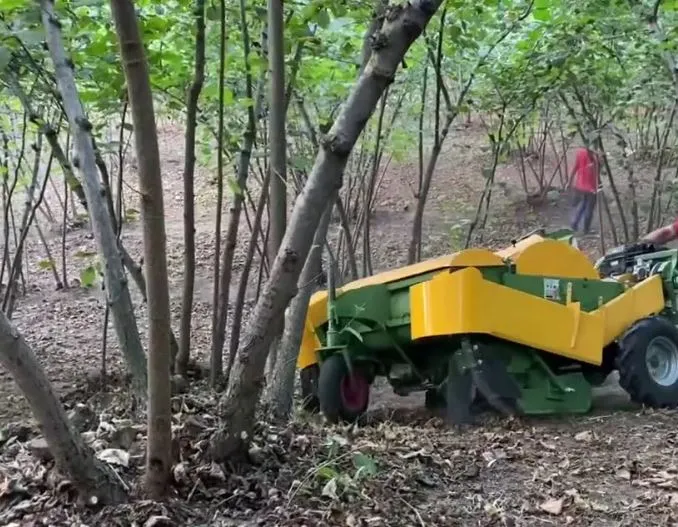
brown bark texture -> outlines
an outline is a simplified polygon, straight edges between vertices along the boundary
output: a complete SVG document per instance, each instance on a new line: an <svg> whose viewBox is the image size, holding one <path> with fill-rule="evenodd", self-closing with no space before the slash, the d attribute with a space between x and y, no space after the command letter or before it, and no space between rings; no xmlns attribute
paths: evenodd
<svg viewBox="0 0 678 527"><path fill-rule="evenodd" d="M177 373L185 376L188 366L190 355L191 324L195 276L195 200L194 196L195 150L197 122L198 100L203 87L205 72L205 0L196 0L194 12L196 27L194 77L187 96L187 110L185 138L185 160L183 176L184 192L184 274L183 283L179 349L175 365Z"/></svg>
<svg viewBox="0 0 678 527"><path fill-rule="evenodd" d="M315 232L313 243L299 278L298 283L298 293L292 300L285 316L284 332L280 341L277 359L267 386L267 399L266 404L273 416L284 419L288 417L292 410L296 364L300 347L310 299L320 282L320 277L318 271L322 266L322 254L330 222L335 199L334 198L325 211Z"/></svg>
<svg viewBox="0 0 678 527"><path fill-rule="evenodd" d="M134 131L135 148L137 157L145 262L147 269L147 284L149 329L148 334L148 430L146 472L146 490L151 498L160 498L166 494L171 464L171 449L170 318L163 194L159 152L152 94L146 59L132 0L112 0L111 4L127 85Z"/></svg>
<svg viewBox="0 0 678 527"><path fill-rule="evenodd" d="M92 452L71 425L64 409L39 362L19 331L13 326L4 314L0 311L0 363L12 376L28 402L34 415L41 427L44 437L59 468L73 483L83 501L92 504L116 503L124 500L127 496L118 481L106 466L95 459Z"/></svg>
<svg viewBox="0 0 678 527"><path fill-rule="evenodd" d="M53 2L49 0L40 0L42 20L45 29L47 45L54 65L56 81L73 138L73 146L77 154L73 162L81 173L92 228L97 244L98 253L104 261L104 276L107 299L113 318L114 326L119 343L133 378L133 391L139 396L145 395L147 369L146 358L141 342L127 281L120 256L112 218L106 205L106 192L100 181L91 131L92 125L86 117L77 89L71 62L67 57L61 33L61 24L55 15Z"/></svg>

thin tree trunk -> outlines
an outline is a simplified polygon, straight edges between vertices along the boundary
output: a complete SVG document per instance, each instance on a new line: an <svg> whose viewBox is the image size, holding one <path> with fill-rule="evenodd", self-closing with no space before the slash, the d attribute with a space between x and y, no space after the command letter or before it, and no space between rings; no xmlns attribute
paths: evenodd
<svg viewBox="0 0 678 527"><path fill-rule="evenodd" d="M224 129L224 97L226 50L226 5L225 0L220 0L219 4L220 20L219 90L218 126L217 139L218 154L217 159L217 199L215 225L215 242L213 280L212 330L212 347L210 359L210 385L215 389L221 377L223 368L222 349L217 346L220 315L219 308L220 299L223 294L220 287L220 268L221 234L223 199L223 183Z"/></svg>
<svg viewBox="0 0 678 527"><path fill-rule="evenodd" d="M69 122L78 157L77 167L81 171L84 183L84 192L99 253L104 261L104 276L108 302L110 306L119 343L133 378L133 390L139 397L144 397L147 377L146 358L139 334L125 274L117 246L115 233L105 200L101 194L101 190L92 141L91 130L92 126L86 117L78 93L70 60L66 56L65 50L61 35L61 25L54 12L53 2L49 0L41 0L42 19L45 29L48 48L53 61L58 87Z"/></svg>
<svg viewBox="0 0 678 527"><path fill-rule="evenodd" d="M287 220L287 184L286 153L287 147L286 138L285 115L286 106L285 95L285 65L283 0L268 0L268 49L270 73L269 78L269 169L271 173L269 196L269 220L268 224L270 229L267 251L269 261L273 261L279 250L285 231ZM268 363L274 365L279 335L274 338L271 348L271 356L273 360ZM279 334L282 333L283 320L281 316L280 320L273 321Z"/></svg>
<svg viewBox="0 0 678 527"><path fill-rule="evenodd" d="M10 219L11 215L13 224L13 219L12 198L19 179L19 171L25 154L28 113L24 111L21 144L15 167L13 178L11 185L7 186L7 177L3 178L3 207L4 247L2 265L0 268L0 284L2 284L5 270L6 267L10 271L10 253L9 249ZM4 164L8 168L9 153L7 136L3 132L3 137L5 157ZM13 286L11 278L8 282L8 287L10 291ZM14 229L15 245L15 249L18 245L16 238L16 232Z"/></svg>
<svg viewBox="0 0 678 527"><path fill-rule="evenodd" d="M171 463L171 396L170 373L171 362L169 350L170 342L170 315L162 177L152 94L146 58L132 0L111 0L111 8L119 40L121 56L126 80L134 130L135 146L139 169L138 174L143 232L145 261L148 271L147 289L148 297L148 367L148 429L145 489L150 497L156 499L163 497L167 493Z"/></svg>
<svg viewBox="0 0 678 527"><path fill-rule="evenodd" d="M270 232L268 242L268 253L269 261L274 261L284 235L287 215L286 135L285 130L285 80L284 21L282 0L268 0L268 50L270 70L269 81L269 134L270 156L269 168L271 172L269 198L270 216L269 215Z"/></svg>
<svg viewBox="0 0 678 527"><path fill-rule="evenodd" d="M68 283L67 272L66 240L68 229L68 219L69 191L68 182L64 176L64 202L62 223L61 244L62 274L63 289L68 289L69 285Z"/></svg>
<svg viewBox="0 0 678 527"><path fill-rule="evenodd" d="M670 134L678 105L678 99L676 99L672 106L670 115L659 145L659 150L652 190L652 195L650 203L650 208L647 219L646 229L646 233L651 232L654 226L654 218L661 216L661 206L657 204L657 200L660 193L660 183L662 179L662 170L664 166L665 158L665 153L667 141Z"/></svg>
<svg viewBox="0 0 678 527"><path fill-rule="evenodd" d="M359 276L358 271L357 259L355 254L355 250L350 228L350 223L346 209L339 193L336 200L336 207L339 216L343 234L346 238L347 258L350 275L352 280L357 280ZM298 108L308 132L312 145L316 151L320 147L318 139L305 106L302 99L297 99Z"/></svg>
<svg viewBox="0 0 678 527"><path fill-rule="evenodd" d="M213 436L211 448L213 458L221 460L242 456L252 434L256 409L262 388L264 367L271 342L275 334L271 331L273 323L282 317L289 302L296 293L298 279L312 243L320 218L331 199L341 186L342 176L348 157L387 86L391 83L407 51L423 30L443 0L412 0L405 4L392 7L381 30L380 46L374 50L371 58L325 138L305 187L297 199L281 248L272 264L269 278L256 304L246 336L235 365L235 371L221 405L221 419L226 428L221 429Z"/></svg>
<svg viewBox="0 0 678 527"><path fill-rule="evenodd" d="M63 289L63 284L60 278L56 264L46 239L45 238L37 218L35 218L34 221L37 233L45 251L46 256L48 261L50 265L50 269L54 277L55 281L55 289L59 290Z"/></svg>
<svg viewBox="0 0 678 527"><path fill-rule="evenodd" d="M228 360L225 375L226 382L230 379L230 375L240 340L240 334L242 322L242 316L250 271L254 258L254 251L257 245L257 239L260 228L264 210L266 209L271 172L269 170L264 179L252 226L252 230L244 265L240 278L236 297L234 305L234 309L230 339ZM261 264L263 267L263 260Z"/></svg>
<svg viewBox="0 0 678 527"><path fill-rule="evenodd" d="M267 405L274 416L284 419L288 417L292 409L297 356L299 352L310 299L313 292L320 282L316 270L320 264L332 213L333 204L331 200L329 205L326 209L314 236L313 243L297 283L298 291L287 310L285 318L284 332L280 342L278 356L270 383L268 384Z"/></svg>
<svg viewBox="0 0 678 527"><path fill-rule="evenodd" d="M80 182L75 175L64 151L59 143L57 131L47 122L42 119L34 110L29 98L23 90L19 82L13 75L9 75L8 78L13 94L19 99L27 114L31 116L31 120L39 125L40 132L44 135L48 142L61 169L70 189L77 195L81 203L86 209L86 198L84 190Z"/></svg>
<svg viewBox="0 0 678 527"><path fill-rule="evenodd" d="M185 159L183 179L184 189L184 272L183 283L179 349L175 365L177 373L185 375L187 370L190 354L191 323L195 274L195 207L194 200L195 144L196 136L198 101L204 81L205 55L205 0L196 0L194 13L196 26L194 79L187 97L187 122L185 136Z"/></svg>
<svg viewBox="0 0 678 527"><path fill-rule="evenodd" d="M13 309L10 306L10 299L14 298L16 293L15 289L16 277L20 271L23 253L23 250L30 226L36 212L38 204L34 205L34 196L40 174L40 159L42 151L42 136L38 135L31 180L26 192L23 215L21 221L19 241L9 270L8 281L8 287L2 302L2 309L7 315L11 319ZM40 197L44 196L47 181L49 178L49 171L51 167L52 157L51 155L45 175L44 183Z"/></svg>
<svg viewBox="0 0 678 527"><path fill-rule="evenodd" d="M233 197L221 260L222 265L219 280L220 295L217 306L218 310L218 321L212 342L212 355L218 354L221 362L225 340L225 331L227 322L233 259L236 246L240 217L242 211L252 152L256 137L256 117L260 115L265 87L265 74L263 71L258 81L254 107L250 106L248 110L248 123L243 135L237 168L237 186L239 190ZM246 29L247 25L246 19L245 2L241 0L241 24L243 28L243 47L245 52L246 92L248 97L252 98L252 82L249 61L249 37ZM213 377L212 382L216 383L217 379Z"/></svg>
<svg viewBox="0 0 678 527"><path fill-rule="evenodd" d="M373 274L370 243L371 239L370 226L373 199L378 176L382 152L381 147L383 124L383 120L389 91L387 87L381 99L380 108L377 120L375 143L371 166L371 172L364 192L363 225L363 276L365 277Z"/></svg>
<svg viewBox="0 0 678 527"><path fill-rule="evenodd" d="M63 407L39 362L23 337L4 315L0 311L0 364L10 373L28 402L36 419L40 423L42 432L59 468L71 480L85 502L92 504L103 504L120 502L125 499L125 492L109 468L95 460L91 450L85 446L83 440L70 423Z"/></svg>

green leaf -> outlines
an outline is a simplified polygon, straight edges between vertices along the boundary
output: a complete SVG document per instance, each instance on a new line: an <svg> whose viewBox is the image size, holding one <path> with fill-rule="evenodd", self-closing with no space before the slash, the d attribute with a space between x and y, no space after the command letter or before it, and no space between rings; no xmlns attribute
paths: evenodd
<svg viewBox="0 0 678 527"><path fill-rule="evenodd" d="M462 30L459 26L455 25L451 25L448 30L448 33L450 37L453 41L457 39L461 34Z"/></svg>
<svg viewBox="0 0 678 527"><path fill-rule="evenodd" d="M232 176L227 178L227 183L234 195L239 196L243 195L243 191L238 184L237 180L233 177Z"/></svg>
<svg viewBox="0 0 678 527"><path fill-rule="evenodd" d="M93 286L95 282L97 274L95 267L91 265L81 270L80 274L80 278L81 286L85 288L89 288Z"/></svg>
<svg viewBox="0 0 678 527"><path fill-rule="evenodd" d="M124 220L128 222L133 221L137 219L139 215L139 211L133 208L127 208L125 211Z"/></svg>
<svg viewBox="0 0 678 527"><path fill-rule="evenodd" d="M9 11L13 9L24 7L29 3L28 0L2 0L2 4L1 6L3 11Z"/></svg>
<svg viewBox="0 0 678 527"><path fill-rule="evenodd" d="M44 41L44 35L43 31L37 30L19 30L14 33L17 38L18 38L28 47L39 45Z"/></svg>
<svg viewBox="0 0 678 527"><path fill-rule="evenodd" d="M358 331L353 328L349 326L346 326L341 329L339 333L347 333L351 335L359 341L361 342L363 341L363 337L362 336Z"/></svg>
<svg viewBox="0 0 678 527"><path fill-rule="evenodd" d="M329 480L338 477L338 472L330 466L323 466L317 470L316 474L320 479Z"/></svg>
<svg viewBox="0 0 678 527"><path fill-rule="evenodd" d="M357 470L356 477L363 476L371 477L376 475L378 471L376 463L371 457L364 454L356 450L353 455L353 465Z"/></svg>
<svg viewBox="0 0 678 527"><path fill-rule="evenodd" d="M38 262L38 265L39 269L44 270L52 270L55 268L55 264L53 260L51 259L43 259Z"/></svg>
<svg viewBox="0 0 678 527"><path fill-rule="evenodd" d="M533 12L533 16L535 20L543 21L547 21L551 19L551 14L549 9L543 8L541 9L535 9Z"/></svg>
<svg viewBox="0 0 678 527"><path fill-rule="evenodd" d="M96 256L97 253L94 251L88 251L80 250L75 253L74 254L73 256L77 258L87 258Z"/></svg>
<svg viewBox="0 0 678 527"><path fill-rule="evenodd" d="M318 11L317 15L316 20L319 26L324 29L328 27L330 23L330 18L327 9L322 9Z"/></svg>

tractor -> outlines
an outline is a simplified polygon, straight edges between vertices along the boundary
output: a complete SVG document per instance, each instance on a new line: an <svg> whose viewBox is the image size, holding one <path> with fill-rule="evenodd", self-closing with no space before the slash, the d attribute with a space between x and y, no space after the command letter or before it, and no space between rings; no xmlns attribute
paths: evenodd
<svg viewBox="0 0 678 527"><path fill-rule="evenodd" d="M310 300L297 364L305 410L321 411L329 422L353 422L365 413L369 406L371 385L377 377L384 377L399 396L424 390L427 408L445 408L454 423L472 423L476 406L485 405L507 414L539 415L588 413L592 405L592 387L602 384L613 370L618 370L620 383L634 402L653 407L675 407L678 403L678 339L676 297L678 251L643 242L613 249L594 264L574 243L571 231L563 230L548 234L542 230L512 241L508 248L495 252L482 248L473 248L354 281L337 288L330 268L327 290L316 292Z"/></svg>

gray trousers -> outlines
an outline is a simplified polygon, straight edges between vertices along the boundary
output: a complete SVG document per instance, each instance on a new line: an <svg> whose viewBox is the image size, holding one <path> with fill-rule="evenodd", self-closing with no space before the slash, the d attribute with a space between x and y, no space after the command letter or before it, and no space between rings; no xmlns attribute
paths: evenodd
<svg viewBox="0 0 678 527"><path fill-rule="evenodd" d="M590 231L592 221L597 199L597 194L574 189L573 206L570 223L572 230L586 234Z"/></svg>

